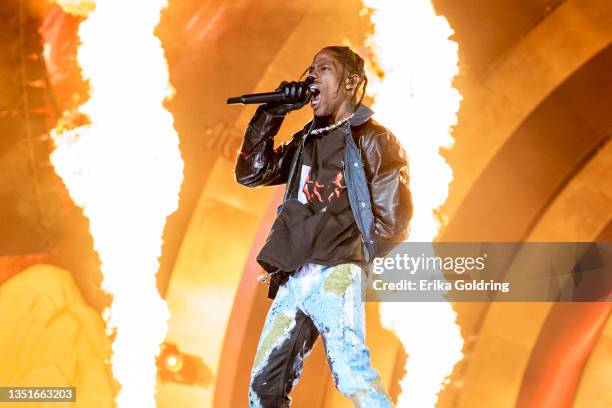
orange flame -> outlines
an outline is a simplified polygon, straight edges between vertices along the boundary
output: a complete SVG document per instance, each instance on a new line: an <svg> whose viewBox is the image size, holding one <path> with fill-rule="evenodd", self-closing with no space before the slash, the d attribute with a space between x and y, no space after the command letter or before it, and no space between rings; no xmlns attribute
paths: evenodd
<svg viewBox="0 0 612 408"><path fill-rule="evenodd" d="M95 0L56 0L56 3L67 13L82 17L85 17L89 15L89 13L95 9Z"/></svg>
<svg viewBox="0 0 612 408"><path fill-rule="evenodd" d="M453 32L446 19L436 14L429 0L395 1L363 0L375 28L367 43L374 54L380 79L371 73L372 85L368 90L375 100L374 109L378 120L388 126L398 137L406 149L410 162L411 187L414 203L414 214L409 242L432 242L438 233L441 220L434 214L448 197L448 186L452 179L452 170L438 152L441 147L449 147L454 143L449 130L456 124L461 95L452 85L452 80L458 73L458 45L449 39ZM451 305L440 298L439 303L382 303L381 318L383 325L394 331L402 342L408 355L407 374L401 381L402 393L398 398L398 407L434 407L437 400L437 395L447 380L455 364L462 359L463 340Z"/></svg>
<svg viewBox="0 0 612 408"><path fill-rule="evenodd" d="M64 181L75 203L82 207L90 222L90 229L104 276L103 288L114 296L112 306L104 314L108 330L116 332L113 348L112 364L114 376L122 386L116 401L118 406L134 407L155 406L156 369L155 358L167 332L168 308L157 291L155 274L158 269L166 217L176 210L182 177L183 165L171 114L163 108L163 101L171 95L167 65L159 39L154 36L154 29L158 24L161 10L166 6L166 0L123 1L61 0L60 5L70 12L89 14L79 27L79 35L82 43L78 52L78 60L85 78L89 80L91 98L75 112L67 113L64 120L53 133L56 147L50 159ZM74 123L74 118L85 118L86 124ZM72 130L66 123L73 121Z"/></svg>

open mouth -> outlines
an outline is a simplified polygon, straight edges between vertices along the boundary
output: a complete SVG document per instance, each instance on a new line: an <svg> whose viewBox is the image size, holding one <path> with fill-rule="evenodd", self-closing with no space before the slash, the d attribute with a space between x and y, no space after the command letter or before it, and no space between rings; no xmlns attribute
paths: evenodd
<svg viewBox="0 0 612 408"><path fill-rule="evenodd" d="M311 105L312 107L316 107L320 102L321 97L320 92L317 88L313 87L312 86L310 90L312 95L311 100Z"/></svg>

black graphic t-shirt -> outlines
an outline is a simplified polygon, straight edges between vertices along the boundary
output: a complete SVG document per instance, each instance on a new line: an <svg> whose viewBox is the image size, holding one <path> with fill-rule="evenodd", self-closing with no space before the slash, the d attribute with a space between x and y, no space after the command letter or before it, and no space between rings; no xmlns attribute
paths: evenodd
<svg viewBox="0 0 612 408"><path fill-rule="evenodd" d="M299 201L308 205L315 213L325 211L334 204L342 206L341 201L345 201L345 207L348 201L343 174L344 142L343 135L337 132L324 136L318 135L313 137L305 147L302 162L300 185L301 186L298 196Z"/></svg>
<svg viewBox="0 0 612 408"><path fill-rule="evenodd" d="M269 272L278 270L290 272L309 262L331 266L349 262L358 262L363 260L360 235L350 207L344 178L343 165L345 144L343 134L339 128L327 133L309 136L302 155L298 199L286 201L272 228L265 245L257 257L258 262Z"/></svg>

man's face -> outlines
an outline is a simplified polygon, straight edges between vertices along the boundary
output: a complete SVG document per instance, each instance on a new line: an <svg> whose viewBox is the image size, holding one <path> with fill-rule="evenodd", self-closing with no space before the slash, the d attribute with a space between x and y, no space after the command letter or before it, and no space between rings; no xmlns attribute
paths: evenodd
<svg viewBox="0 0 612 408"><path fill-rule="evenodd" d="M351 95L347 94L344 86L339 87L339 83L342 79L342 65L336 58L331 51L323 50L316 54L308 71L310 76L314 79L313 85L319 92L316 96L312 97L310 102L315 116L328 116L338 111L340 107Z"/></svg>

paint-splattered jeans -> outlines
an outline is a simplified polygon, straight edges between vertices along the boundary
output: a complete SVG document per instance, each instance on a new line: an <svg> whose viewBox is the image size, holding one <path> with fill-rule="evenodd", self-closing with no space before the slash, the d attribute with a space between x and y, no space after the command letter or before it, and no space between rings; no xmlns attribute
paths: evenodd
<svg viewBox="0 0 612 408"><path fill-rule="evenodd" d="M260 338L251 376L249 391L250 407L276 408L289 406L291 400L288 395L300 377L304 359L311 350L320 332L322 336L328 361L336 387L344 395L352 399L356 407L379 408L392 407L392 402L382 386L378 372L371 367L369 351L365 344L365 314L362 300L363 276L360 268L352 263L329 267L313 264L306 264L295 272L280 288L271 306Z"/></svg>

